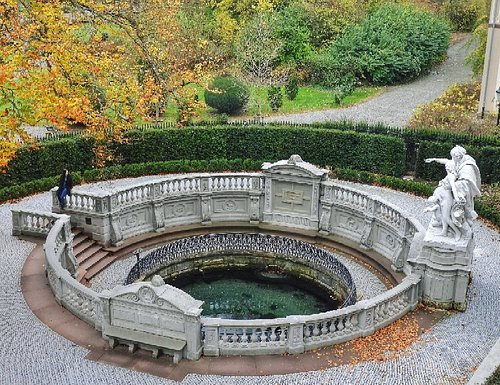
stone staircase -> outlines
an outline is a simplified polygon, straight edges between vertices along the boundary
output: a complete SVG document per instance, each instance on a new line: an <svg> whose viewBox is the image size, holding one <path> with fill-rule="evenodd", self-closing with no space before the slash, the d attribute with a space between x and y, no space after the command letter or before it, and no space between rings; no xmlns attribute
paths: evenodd
<svg viewBox="0 0 500 385"><path fill-rule="evenodd" d="M113 253L109 251L92 239L89 235L84 233L82 229L78 228L71 228L74 235L73 244L73 253L79 265L77 280L88 287L91 279L114 262L117 258Z"/></svg>

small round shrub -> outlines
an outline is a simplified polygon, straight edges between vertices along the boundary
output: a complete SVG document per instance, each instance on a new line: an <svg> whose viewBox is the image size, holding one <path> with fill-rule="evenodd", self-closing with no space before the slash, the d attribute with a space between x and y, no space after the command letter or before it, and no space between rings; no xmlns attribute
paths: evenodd
<svg viewBox="0 0 500 385"><path fill-rule="evenodd" d="M222 113L233 113L243 108L248 101L250 93L248 87L243 83L234 77L229 75L214 78L214 79L208 90L205 90L205 101L207 105Z"/></svg>

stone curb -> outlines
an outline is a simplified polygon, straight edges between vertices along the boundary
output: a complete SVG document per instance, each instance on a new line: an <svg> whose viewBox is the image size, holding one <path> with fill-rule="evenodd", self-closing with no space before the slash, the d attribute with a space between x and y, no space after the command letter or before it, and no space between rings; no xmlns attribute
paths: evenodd
<svg viewBox="0 0 500 385"><path fill-rule="evenodd" d="M477 369L472 377L466 385L479 385L484 384L500 365L500 337Z"/></svg>

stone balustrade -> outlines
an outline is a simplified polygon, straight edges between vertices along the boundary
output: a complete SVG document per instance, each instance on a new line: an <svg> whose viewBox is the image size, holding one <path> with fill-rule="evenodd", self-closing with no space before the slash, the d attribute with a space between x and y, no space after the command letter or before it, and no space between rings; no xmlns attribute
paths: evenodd
<svg viewBox="0 0 500 385"><path fill-rule="evenodd" d="M393 269L407 274L400 284L377 297L361 301L341 309L325 313L268 320L230 320L201 317L203 352L206 356L297 353L339 343L372 333L401 317L415 307L426 291L421 272L412 266L420 257L421 247L413 241L423 238L423 228L417 221L402 214L399 208L384 201L328 179L325 171L293 157L289 160L265 165L263 173L205 174L173 176L103 194L75 193L69 198L67 209L73 225L81 225L98 240L117 244L124 239L149 231L159 231L175 226L186 224L203 225L211 223L245 223L258 232L260 228L299 232L307 229L309 235L348 241L364 249L374 251L391 262ZM45 246L49 283L58 301L79 317L100 329L102 316L98 305L101 296L72 279L76 263L71 263L69 217L64 215L13 210L14 234L48 234ZM144 259L132 281L151 269L157 268L153 260ZM164 246L175 252L176 242ZM53 209L57 212L57 201L54 190ZM314 261L321 266L321 258L313 257ZM204 251L193 244L192 251Z"/></svg>
<svg viewBox="0 0 500 385"><path fill-rule="evenodd" d="M356 304L341 309L315 315L299 316L291 316L284 318L268 320L231 320L216 318L206 318L202 317L204 354L208 356L229 355L243 355L297 353L337 344L363 336L366 336L391 323L416 307L419 300L420 276L414 274L405 278L401 284L390 290L372 299L361 301Z"/></svg>
<svg viewBox="0 0 500 385"><path fill-rule="evenodd" d="M77 263L73 255L72 246L73 237L71 233L70 220L69 216L65 215L58 215L59 218L55 221L49 233L48 233L44 247L45 255L45 267L49 284L53 292L57 302L69 310L79 318L99 329L100 327L100 317L98 314L98 304L99 298L97 293L81 284L74 279L74 275L78 267Z"/></svg>
<svg viewBox="0 0 500 385"><path fill-rule="evenodd" d="M12 235L26 235L41 236L45 237L49 232L57 220L63 216L58 214L31 210L12 209L12 222L13 226Z"/></svg>

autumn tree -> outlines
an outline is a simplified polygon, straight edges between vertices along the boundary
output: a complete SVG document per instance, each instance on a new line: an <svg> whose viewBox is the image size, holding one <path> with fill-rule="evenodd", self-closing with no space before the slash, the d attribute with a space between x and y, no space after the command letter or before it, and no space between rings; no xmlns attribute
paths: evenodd
<svg viewBox="0 0 500 385"><path fill-rule="evenodd" d="M44 121L64 130L74 124L81 124L98 139L105 139L109 135L132 126L138 118L147 119L152 109L157 116L162 112L169 98L183 107L179 122L190 118L183 115L195 114L197 101L189 84L203 80L208 60L200 54L200 46L181 36L178 16L182 6L181 0L117 0L106 2L95 0L56 0L48 2L41 0L0 0L0 125L1 129L0 152L0 167L5 166L14 153L18 141L27 138L20 124L38 124ZM101 154L97 151L103 161L108 154Z"/></svg>

